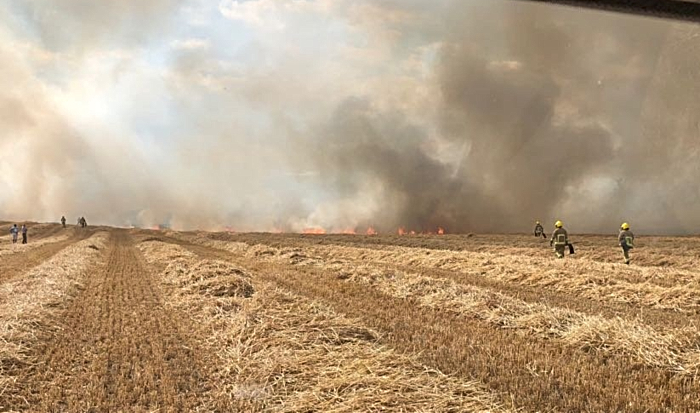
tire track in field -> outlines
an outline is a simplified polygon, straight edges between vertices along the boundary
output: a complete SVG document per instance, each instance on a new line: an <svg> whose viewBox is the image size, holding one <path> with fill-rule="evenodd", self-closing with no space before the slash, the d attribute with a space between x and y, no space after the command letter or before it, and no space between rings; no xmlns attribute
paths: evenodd
<svg viewBox="0 0 700 413"><path fill-rule="evenodd" d="M206 373L186 337L191 330L186 317L181 317L165 308L161 292L128 234L119 230L113 231L107 264L86 281L85 289L71 304L62 316L64 327L37 352L43 357L34 376L35 383L31 411L74 411L95 412L116 411L143 412L174 412L194 410L198 397L204 390L199 376Z"/></svg>
<svg viewBox="0 0 700 413"><path fill-rule="evenodd" d="M32 268L42 263L70 245L85 239L94 234L95 231L77 231L68 239L43 245L23 252L5 255L0 258L0 283L16 277L28 271Z"/></svg>

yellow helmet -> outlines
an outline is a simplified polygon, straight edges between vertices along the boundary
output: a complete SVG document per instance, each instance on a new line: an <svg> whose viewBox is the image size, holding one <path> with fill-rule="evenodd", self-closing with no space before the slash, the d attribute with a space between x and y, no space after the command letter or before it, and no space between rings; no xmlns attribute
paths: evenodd
<svg viewBox="0 0 700 413"><path fill-rule="evenodd" d="M563 227L563 223L561 221L557 221L555 224L556 229L557 228L561 228Z"/></svg>
<svg viewBox="0 0 700 413"><path fill-rule="evenodd" d="M536 221L536 224L540 224L540 221Z"/></svg>
<svg viewBox="0 0 700 413"><path fill-rule="evenodd" d="M630 229L630 225L628 223L624 223L621 225L621 229L624 230L628 230Z"/></svg>

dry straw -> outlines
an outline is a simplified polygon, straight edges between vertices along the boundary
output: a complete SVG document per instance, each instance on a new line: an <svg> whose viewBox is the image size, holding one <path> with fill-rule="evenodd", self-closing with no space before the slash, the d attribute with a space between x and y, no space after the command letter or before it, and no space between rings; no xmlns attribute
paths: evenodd
<svg viewBox="0 0 700 413"><path fill-rule="evenodd" d="M215 359L209 363L217 366L214 382L219 383L212 391L208 408L230 408L246 411L296 412L301 411L346 412L387 410L413 412L426 411L504 411L495 405L493 397L476 383L461 381L422 366L413 358L395 353L379 344L377 334L357 321L342 317L324 306L259 281L242 269L230 263L199 259L182 247L155 242L146 242L138 246L150 263L161 266L163 284L173 292L168 304L191 315L206 333L201 343ZM226 284L226 294L213 294L219 284ZM230 405L221 405L221 400L228 400Z"/></svg>
<svg viewBox="0 0 700 413"><path fill-rule="evenodd" d="M505 283L515 283L531 287L540 287L589 299L630 304L651 308L671 310L679 312L696 312L700 307L700 273L683 270L640 267L601 263L588 260L555 261L551 259L518 255L504 256L483 252L462 252L386 246L380 249L338 246L310 246L291 248L276 248L263 245L248 246L244 243L217 241L198 236L193 242L215 248L262 258L266 256L278 256L287 257L291 263L298 264L304 261L326 263L335 260L378 263L405 268L428 269L438 269L478 276Z"/></svg>
<svg viewBox="0 0 700 413"><path fill-rule="evenodd" d="M21 244L21 241L13 245L9 237L1 237L0 244L0 256L8 255L32 250L48 244L55 243L67 240L69 237L68 233L63 235L51 236L32 241L26 244Z"/></svg>
<svg viewBox="0 0 700 413"><path fill-rule="evenodd" d="M539 304L532 304L492 290L458 283L451 280L437 279L401 270L391 270L375 262L390 263L396 259L409 261L409 265L424 267L435 265L443 268L449 264L465 269L469 266L463 261L458 261L458 253L397 248L399 255L393 249L378 251L369 249L342 247L288 248L276 248L260 245L251 246L244 250L239 242L227 248L225 241L198 241L210 246L241 253L246 257L296 265L310 265L322 267L329 275L369 285L392 297L414 299L423 306L448 310L462 315L476 318L500 328L517 329L545 339L554 339L574 347L630 356L646 365L664 369L680 374L696 375L700 368L700 336L695 329L677 329L661 333L636 320L610 319L598 316L591 316L570 310ZM561 279L566 276L559 273L539 276L542 281L541 285L562 289L562 285L587 285L585 280L573 281ZM501 268L501 278L505 281L520 277L520 266ZM670 302L670 288L660 301ZM340 249L336 255L331 252L336 248ZM622 294L627 290L621 289L615 293ZM557 269L566 269L566 265L560 265Z"/></svg>
<svg viewBox="0 0 700 413"><path fill-rule="evenodd" d="M0 400L5 400L11 405L16 402L12 399L14 386L22 383L23 369L35 363L30 356L30 349L38 340L37 336L46 329L53 328L48 320L49 316L77 291L88 272L100 259L108 237L107 233L97 233L91 237L68 247L40 265L31 269L22 276L0 285L0 367L0 394L4 395ZM0 410L7 408L0 405Z"/></svg>

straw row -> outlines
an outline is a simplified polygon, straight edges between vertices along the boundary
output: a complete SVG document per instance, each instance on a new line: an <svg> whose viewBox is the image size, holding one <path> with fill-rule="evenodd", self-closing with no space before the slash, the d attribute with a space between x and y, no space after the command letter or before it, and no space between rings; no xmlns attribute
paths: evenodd
<svg viewBox="0 0 700 413"><path fill-rule="evenodd" d="M0 389L7 394L4 400L11 400L13 386L23 379L21 369L32 364L30 348L38 340L37 336L44 330L52 327L46 317L77 292L89 271L100 259L108 238L107 233L97 233L90 238L69 246L42 264L33 268L20 277L0 285L0 367Z"/></svg>
<svg viewBox="0 0 700 413"><path fill-rule="evenodd" d="M451 310L464 316L477 318L496 327L521 330L540 338L558 340L570 346L631 356L641 363L683 374L697 374L700 364L700 335L693 329L677 329L666 333L661 333L635 320L613 319L587 315L570 310L538 304L532 304L505 294L448 280L431 278L410 272L386 268L373 264L372 251L349 248L339 248L339 253L334 256L329 252L326 256L312 256L306 254L309 249L286 248L280 249L259 245L243 248L243 244L212 241L207 244L236 252L250 259L266 260L294 265L307 265L323 268L329 275L371 286L390 296L415 300L423 306ZM427 263L434 258L429 255L418 254L414 261L425 259ZM354 252L352 261L344 261L338 258L349 256L348 252Z"/></svg>
<svg viewBox="0 0 700 413"><path fill-rule="evenodd" d="M336 260L352 262L371 262L394 266L398 268L437 269L473 276L483 277L500 282L547 289L589 299L630 304L644 307L682 312L695 312L700 310L700 275L682 270L638 267L581 260L558 261L549 259L516 255L508 257L482 252L462 252L400 247L385 247L381 249L337 246L311 246L276 248L260 244L251 246L244 243L219 241L199 236L188 240L199 244L236 253L244 252L250 257L279 256L294 264L305 262L322 264Z"/></svg>
<svg viewBox="0 0 700 413"><path fill-rule="evenodd" d="M175 291L169 303L192 316L210 334L202 340L216 359L211 362L218 366L212 381L218 384L215 400L232 400L232 407L244 411L275 411L286 412L309 411L342 412L393 410L400 411L496 411L493 397L476 383L461 381L424 367L410 357L396 353L378 343L378 334L356 321L340 316L322 305L259 281L244 270L230 263L199 259L182 247L147 241L139 246L149 262L163 267L163 282ZM224 295L211 294L209 289L199 288L204 282L209 287L223 282L233 293Z"/></svg>

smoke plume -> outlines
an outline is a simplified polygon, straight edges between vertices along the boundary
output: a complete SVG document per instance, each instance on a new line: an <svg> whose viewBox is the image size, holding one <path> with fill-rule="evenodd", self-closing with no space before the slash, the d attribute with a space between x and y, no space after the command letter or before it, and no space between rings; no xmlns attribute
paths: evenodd
<svg viewBox="0 0 700 413"><path fill-rule="evenodd" d="M163 0L110 2L30 0L0 4L0 146L2 150L0 208L5 219L57 220L85 215L90 223L149 226L163 224L178 228L300 231L306 228L362 232L369 226L383 232L408 231L489 232L528 231L535 219L547 223L561 218L573 232L612 232L624 220L646 233L690 233L700 226L698 176L699 124L700 27L689 24L564 7L497 0L441 1L358 0L226 0L217 5L199 0Z"/></svg>

